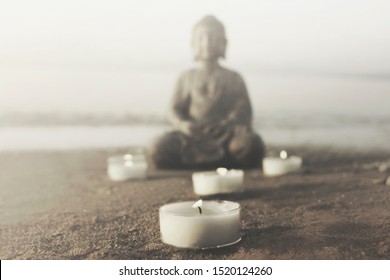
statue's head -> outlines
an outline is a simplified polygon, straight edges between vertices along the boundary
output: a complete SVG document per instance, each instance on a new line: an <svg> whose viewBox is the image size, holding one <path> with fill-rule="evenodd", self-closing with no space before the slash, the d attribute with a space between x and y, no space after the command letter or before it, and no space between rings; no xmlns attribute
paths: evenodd
<svg viewBox="0 0 390 280"><path fill-rule="evenodd" d="M202 61L213 60L218 60L219 57L225 58L225 54L227 42L225 34L225 30L223 24L214 17L209 15L200 20L194 27L192 37L192 44L194 59Z"/></svg>

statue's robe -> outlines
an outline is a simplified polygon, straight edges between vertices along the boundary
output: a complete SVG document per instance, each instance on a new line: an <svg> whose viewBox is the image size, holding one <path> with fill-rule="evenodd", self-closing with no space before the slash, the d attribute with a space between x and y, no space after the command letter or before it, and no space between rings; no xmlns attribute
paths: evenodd
<svg viewBox="0 0 390 280"><path fill-rule="evenodd" d="M233 167L248 167L258 165L263 157L264 149L262 140L252 129L252 108L245 84L241 76L237 73L219 66L210 73L197 69L192 69L183 73L177 83L167 117L177 130L166 134L156 141L152 150L152 161L160 168L216 167L220 166ZM195 128L188 134L181 133L180 127L183 121L193 123Z"/></svg>

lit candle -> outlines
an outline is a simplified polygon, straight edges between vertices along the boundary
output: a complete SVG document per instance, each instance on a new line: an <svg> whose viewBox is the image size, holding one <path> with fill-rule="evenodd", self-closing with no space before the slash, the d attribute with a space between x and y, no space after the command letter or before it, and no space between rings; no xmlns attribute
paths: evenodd
<svg viewBox="0 0 390 280"><path fill-rule="evenodd" d="M243 186L244 174L243 170L234 170L236 169L228 170L225 168L219 168L214 171L199 172L193 173L192 177L194 192L199 195L204 196L223 193L230 193L239 192L243 191Z"/></svg>
<svg viewBox="0 0 390 280"><path fill-rule="evenodd" d="M263 171L264 175L269 176L276 176L298 171L301 169L302 163L302 158L297 156L290 156L289 158L286 151L281 151L279 159L278 157L265 157L263 160Z"/></svg>
<svg viewBox="0 0 390 280"><path fill-rule="evenodd" d="M184 248L201 248L203 249L227 246L239 242L241 239L240 205L236 202L224 201L203 201L201 200L197 202L191 201L173 203L164 205L159 209L160 227L161 239L163 243L177 247Z"/></svg>
<svg viewBox="0 0 390 280"><path fill-rule="evenodd" d="M107 172L111 180L116 181L123 181L131 179L138 179L145 178L148 165L147 164L145 156L142 154L128 154L120 156L115 156L108 158Z"/></svg>

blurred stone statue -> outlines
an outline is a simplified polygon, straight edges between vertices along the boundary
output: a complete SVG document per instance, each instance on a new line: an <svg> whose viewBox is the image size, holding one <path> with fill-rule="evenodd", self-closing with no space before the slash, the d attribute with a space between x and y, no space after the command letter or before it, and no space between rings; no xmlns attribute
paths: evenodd
<svg viewBox="0 0 390 280"><path fill-rule="evenodd" d="M227 41L223 24L213 16L206 16L196 24L193 30L192 44L194 59L199 63L199 67L184 72L178 79L168 114L168 119L176 130L168 133L159 138L152 146L149 151L151 160L157 168L165 169L188 168L214 168L218 167L239 168L248 168L260 166L264 153L264 146L260 136L255 133L252 128L252 108L245 83L240 75L219 65L218 60L225 57Z"/></svg>

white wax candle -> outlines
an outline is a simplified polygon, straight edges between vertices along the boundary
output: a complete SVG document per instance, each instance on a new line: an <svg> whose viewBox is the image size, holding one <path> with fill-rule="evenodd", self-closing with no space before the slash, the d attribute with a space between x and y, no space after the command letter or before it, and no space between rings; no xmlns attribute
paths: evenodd
<svg viewBox="0 0 390 280"><path fill-rule="evenodd" d="M297 156L292 156L288 157L286 152L282 151L280 155L280 157L265 157L263 160L263 171L264 175L269 176L276 176L298 171L301 169L302 163L302 158Z"/></svg>
<svg viewBox="0 0 390 280"><path fill-rule="evenodd" d="M203 201L200 207L199 202L194 205L194 201L181 202L168 204L161 206L159 212L161 240L166 244L182 248L212 248L226 246L239 242L241 238L240 204L228 201Z"/></svg>
<svg viewBox="0 0 390 280"><path fill-rule="evenodd" d="M126 154L128 155L110 157L108 160L107 172L111 180L116 181L124 181L130 179L138 179L145 178L147 169L148 166L144 155L141 154L137 155Z"/></svg>
<svg viewBox="0 0 390 280"><path fill-rule="evenodd" d="M199 195L203 196L224 193L228 193L239 192L243 191L243 186L244 174L243 170L234 170L236 169L228 170L225 168L219 168L215 171L198 172L192 173L192 177L194 192Z"/></svg>

